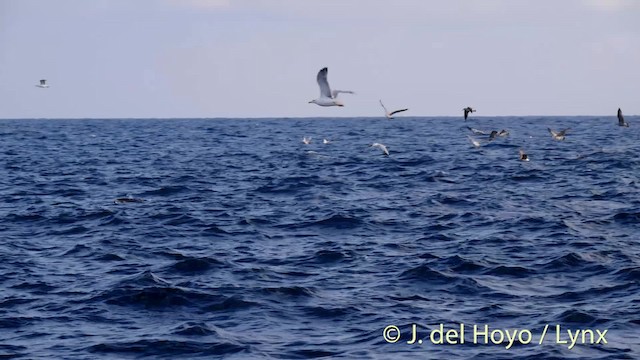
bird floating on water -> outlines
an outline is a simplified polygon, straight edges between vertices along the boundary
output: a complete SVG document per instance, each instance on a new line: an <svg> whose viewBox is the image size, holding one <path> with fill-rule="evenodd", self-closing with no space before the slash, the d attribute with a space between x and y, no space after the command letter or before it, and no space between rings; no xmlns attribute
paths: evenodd
<svg viewBox="0 0 640 360"><path fill-rule="evenodd" d="M525 153L523 149L520 149L519 152L519 159L522 161L529 161L529 156Z"/></svg>
<svg viewBox="0 0 640 360"><path fill-rule="evenodd" d="M327 144L331 143L331 141L325 138L324 140L323 138L323 144Z"/></svg>
<svg viewBox="0 0 640 360"><path fill-rule="evenodd" d="M621 109L619 108L617 112L618 124L619 126L628 127L629 127L629 123L625 122Z"/></svg>
<svg viewBox="0 0 640 360"><path fill-rule="evenodd" d="M567 131L571 129L569 128L563 129L562 131L556 132L550 128L548 128L548 130L554 140L562 141L565 140L566 134Z"/></svg>
<svg viewBox="0 0 640 360"><path fill-rule="evenodd" d="M463 109L464 115L464 120L466 121L468 117L469 113L475 112L477 110L470 108L472 107L467 107Z"/></svg>
<svg viewBox="0 0 640 360"><path fill-rule="evenodd" d="M387 148L384 144L378 143L374 143L369 147L374 147L379 148L383 152L385 156L389 156L389 152Z"/></svg>
<svg viewBox="0 0 640 360"><path fill-rule="evenodd" d="M509 133L507 130L503 129L499 131L494 130L490 132L489 141L493 140L497 137L505 137L509 135Z"/></svg>
<svg viewBox="0 0 640 360"><path fill-rule="evenodd" d="M303 137L302 142L307 145L311 143L311 139L313 138L310 137Z"/></svg>
<svg viewBox="0 0 640 360"><path fill-rule="evenodd" d="M391 119L393 119L393 115L397 113L407 111L408 109L408 108L396 110L391 112L389 112L382 102L383 101L379 100L380 104L382 107L384 109L386 118Z"/></svg>
<svg viewBox="0 0 640 360"><path fill-rule="evenodd" d="M478 135L489 135L490 133L486 131L473 128L467 126L466 128L472 132L473 134Z"/></svg>
<svg viewBox="0 0 640 360"><path fill-rule="evenodd" d="M335 90L331 91L327 78L328 68L326 67L320 70L317 75L317 80L320 90L320 98L309 101L309 103L314 103L320 106L339 106L341 107L345 105L337 98L338 94L342 93L355 94L351 91Z"/></svg>
<svg viewBox="0 0 640 360"><path fill-rule="evenodd" d="M40 84L35 85L36 87L43 88L49 88L49 86L50 85L46 84L46 79L41 79L39 83Z"/></svg>

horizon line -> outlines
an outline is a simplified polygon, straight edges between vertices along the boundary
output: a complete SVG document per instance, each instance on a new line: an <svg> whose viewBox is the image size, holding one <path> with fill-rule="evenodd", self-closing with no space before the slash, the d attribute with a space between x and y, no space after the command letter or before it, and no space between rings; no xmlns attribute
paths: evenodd
<svg viewBox="0 0 640 360"><path fill-rule="evenodd" d="M279 120L302 119L380 119L387 119L383 116L302 116L298 117L284 116L273 116L269 117L56 117L0 118L0 121L5 120L235 120ZM500 118L530 118L534 117L538 118L559 117L567 118L568 117L606 117L610 116L615 118L617 114L605 115L589 115L585 114L583 115L489 115L475 116L467 120L463 120L463 122L472 121L475 119ZM395 121L403 119L414 119L418 118L431 119L445 118L446 119L454 118L459 119L463 116L445 115L443 116L433 115L427 116L408 116L396 117L390 121ZM631 117L638 115L624 115Z"/></svg>

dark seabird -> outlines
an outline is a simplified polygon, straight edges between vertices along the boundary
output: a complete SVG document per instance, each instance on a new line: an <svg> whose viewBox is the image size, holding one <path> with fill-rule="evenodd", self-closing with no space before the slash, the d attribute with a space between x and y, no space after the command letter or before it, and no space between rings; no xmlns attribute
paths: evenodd
<svg viewBox="0 0 640 360"><path fill-rule="evenodd" d="M35 85L36 87L45 88L49 88L49 85L46 84L46 79L41 79L39 84Z"/></svg>
<svg viewBox="0 0 640 360"><path fill-rule="evenodd" d="M400 112L407 111L408 109L408 108L397 110L390 112L389 112L383 104L381 100L379 100L379 101L385 112L385 116L389 119L393 119L393 115Z"/></svg>
<svg viewBox="0 0 640 360"><path fill-rule="evenodd" d="M566 134L567 131L571 129L569 128L567 128L561 131L557 132L553 131L552 129L548 128L549 133L550 133L553 138L554 139L560 141L565 140Z"/></svg>
<svg viewBox="0 0 640 360"><path fill-rule="evenodd" d="M621 109L619 108L617 112L618 124L619 126L628 127L629 127L629 124L626 122L625 122Z"/></svg>
<svg viewBox="0 0 640 360"><path fill-rule="evenodd" d="M519 159L522 161L529 161L529 157L528 156L524 151L525 150L520 149L519 152Z"/></svg>
<svg viewBox="0 0 640 360"><path fill-rule="evenodd" d="M466 121L468 117L468 114L476 111L477 110L470 108L472 107L467 107L463 109L464 113L464 120Z"/></svg>
<svg viewBox="0 0 640 360"><path fill-rule="evenodd" d="M489 136L489 141L494 140L498 135L499 134L498 131L495 130L491 131L491 132Z"/></svg>

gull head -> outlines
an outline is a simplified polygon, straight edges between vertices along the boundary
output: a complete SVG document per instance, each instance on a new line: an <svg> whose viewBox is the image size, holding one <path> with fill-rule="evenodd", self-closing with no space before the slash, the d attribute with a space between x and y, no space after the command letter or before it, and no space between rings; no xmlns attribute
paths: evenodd
<svg viewBox="0 0 640 360"><path fill-rule="evenodd" d="M336 99L335 98L334 103L335 105L341 107L345 106L344 105L340 100Z"/></svg>
<svg viewBox="0 0 640 360"><path fill-rule="evenodd" d="M307 103L313 104L311 103L316 103L316 100L315 99L310 101Z"/></svg>

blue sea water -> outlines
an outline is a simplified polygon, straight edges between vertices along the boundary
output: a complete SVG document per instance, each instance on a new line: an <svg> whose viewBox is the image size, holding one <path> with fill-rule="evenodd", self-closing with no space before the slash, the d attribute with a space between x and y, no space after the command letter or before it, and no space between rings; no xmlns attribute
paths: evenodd
<svg viewBox="0 0 640 360"><path fill-rule="evenodd" d="M460 118L334 119L0 120L0 358L33 359L263 359L564 359L640 359L640 117L627 117L632 127L620 128L613 117L475 117L465 123ZM475 148L468 142L466 125L485 130L509 129L510 135ZM464 326L465 343L436 344L440 323L445 332ZM474 325L481 329L515 331L522 337L511 344L496 331L487 343L481 334L474 338ZM567 331L591 330L595 335L591 342L588 333L571 350ZM571 128L565 142L553 141L546 128ZM375 141L388 145L390 157L368 146ZM518 161L518 149L525 148L532 161ZM133 197L144 202L114 203L120 197ZM312 144L302 144L302 136L311 136ZM414 344L411 340L414 323L418 334ZM605 330L606 344L596 335ZM539 343L547 324L546 338Z"/></svg>

